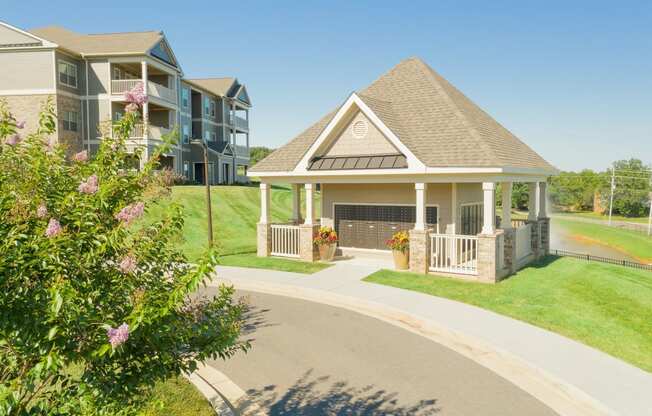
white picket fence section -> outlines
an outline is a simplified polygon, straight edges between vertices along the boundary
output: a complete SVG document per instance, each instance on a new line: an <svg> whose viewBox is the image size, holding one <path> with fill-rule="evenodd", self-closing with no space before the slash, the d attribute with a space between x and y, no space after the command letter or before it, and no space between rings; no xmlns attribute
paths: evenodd
<svg viewBox="0 0 652 416"><path fill-rule="evenodd" d="M437 272L441 272L463 274L477 274L478 251L478 237L469 235L435 234L430 234L430 265L429 270Z"/></svg>
<svg viewBox="0 0 652 416"><path fill-rule="evenodd" d="M271 224L271 256L288 257L299 257L299 226L283 224Z"/></svg>
<svg viewBox="0 0 652 416"><path fill-rule="evenodd" d="M527 257L532 254L532 244L531 240L532 230L532 224L528 223L523 225L516 229L515 243L516 245L516 260L517 264Z"/></svg>
<svg viewBox="0 0 652 416"><path fill-rule="evenodd" d="M117 80L113 79L115 80L111 80L111 94L122 94L133 89L137 85L143 81L140 79L127 79Z"/></svg>

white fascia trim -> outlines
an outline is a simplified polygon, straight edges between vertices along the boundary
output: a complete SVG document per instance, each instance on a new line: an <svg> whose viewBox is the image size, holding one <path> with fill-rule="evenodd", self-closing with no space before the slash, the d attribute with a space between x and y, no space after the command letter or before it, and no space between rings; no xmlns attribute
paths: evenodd
<svg viewBox="0 0 652 416"><path fill-rule="evenodd" d="M339 109L336 114L323 130L298 164L293 173L304 175L316 173L313 171L309 171L308 166L310 161L334 130L353 105L357 106L360 110L383 134L399 151L405 155L408 163L408 171L415 173L418 171L423 173L425 166L374 113L360 98L356 93L352 93L349 97ZM343 174L348 171L339 171Z"/></svg>
<svg viewBox="0 0 652 416"><path fill-rule="evenodd" d="M37 36L31 33L18 28L5 22L0 21L0 25L24 35L32 38L42 43L44 47L54 48L58 47L58 45L43 38Z"/></svg>

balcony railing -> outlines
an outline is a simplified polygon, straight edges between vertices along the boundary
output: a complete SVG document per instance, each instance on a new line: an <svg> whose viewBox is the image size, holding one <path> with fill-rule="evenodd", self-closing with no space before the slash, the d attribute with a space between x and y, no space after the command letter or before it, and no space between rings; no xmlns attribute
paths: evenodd
<svg viewBox="0 0 652 416"><path fill-rule="evenodd" d="M148 139L161 139L165 135L170 133L171 129L154 125L150 125L148 129ZM129 139L134 140L142 140L144 137L144 125L139 123L140 124L136 124L130 133ZM115 130L113 132L114 136L118 134Z"/></svg>
<svg viewBox="0 0 652 416"><path fill-rule="evenodd" d="M140 124L135 124L133 129L131 131L129 137L129 139L141 139L143 138L144 128L143 124L139 123ZM116 136L118 133L114 128L113 131L113 136Z"/></svg>
<svg viewBox="0 0 652 416"><path fill-rule="evenodd" d="M248 124L248 120L244 118L238 116L232 115L230 115L230 124L236 128L236 129L243 130L247 130L249 129Z"/></svg>
<svg viewBox="0 0 652 416"><path fill-rule="evenodd" d="M235 151L237 156L245 157L249 157L249 148L246 146L240 145L236 145L235 147Z"/></svg>
<svg viewBox="0 0 652 416"><path fill-rule="evenodd" d="M173 104L177 104L177 95L176 90L169 88L151 81L148 81L148 95L159 98ZM123 94L129 91L135 87L140 83L142 83L142 79L122 79L120 80L111 80L111 94Z"/></svg>
<svg viewBox="0 0 652 416"><path fill-rule="evenodd" d="M162 99L169 102L173 104L177 104L177 95L176 90L168 88L162 85L155 83L151 81L148 81L148 94Z"/></svg>

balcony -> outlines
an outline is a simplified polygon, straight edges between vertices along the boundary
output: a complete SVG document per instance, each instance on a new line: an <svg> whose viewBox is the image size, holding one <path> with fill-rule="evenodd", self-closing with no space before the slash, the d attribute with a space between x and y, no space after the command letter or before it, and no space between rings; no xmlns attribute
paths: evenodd
<svg viewBox="0 0 652 416"><path fill-rule="evenodd" d="M249 129L248 124L248 120L244 118L238 116L232 115L230 115L230 125L234 127L238 130L248 131Z"/></svg>
<svg viewBox="0 0 652 416"><path fill-rule="evenodd" d="M249 148L246 146L239 145L235 145L235 152L238 157L242 157L249 158L250 154L249 153Z"/></svg>
<svg viewBox="0 0 652 416"><path fill-rule="evenodd" d="M167 128L153 125L150 125L148 129L148 139L161 140L165 135L169 134L172 130ZM137 123L134 127L130 134L129 139L132 140L144 140L144 125L141 123ZM114 131L114 135L118 133Z"/></svg>
<svg viewBox="0 0 652 416"><path fill-rule="evenodd" d="M177 95L176 90L172 89L151 81L148 81L148 95L154 97L158 98L172 104L177 104ZM111 80L111 94L116 95L123 94L137 86L143 80L139 79L123 79L115 80Z"/></svg>

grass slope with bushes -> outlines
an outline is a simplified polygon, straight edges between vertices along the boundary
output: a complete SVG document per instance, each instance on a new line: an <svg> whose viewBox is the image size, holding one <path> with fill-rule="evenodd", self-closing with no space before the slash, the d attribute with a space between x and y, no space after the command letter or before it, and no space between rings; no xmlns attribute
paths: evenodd
<svg viewBox="0 0 652 416"><path fill-rule="evenodd" d="M508 279L495 285L457 280L435 276L382 270L367 277L366 281L429 294L459 301L477 306L533 324L585 343L648 371L652 371L652 273L605 264L589 262L568 258L550 258L524 269Z"/></svg>

